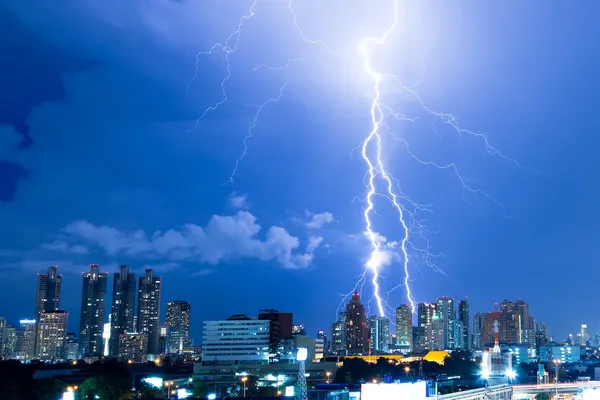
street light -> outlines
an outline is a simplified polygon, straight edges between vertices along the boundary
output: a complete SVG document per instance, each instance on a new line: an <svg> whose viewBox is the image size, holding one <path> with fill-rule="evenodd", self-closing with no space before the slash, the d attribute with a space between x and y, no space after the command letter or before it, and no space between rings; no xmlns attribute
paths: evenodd
<svg viewBox="0 0 600 400"><path fill-rule="evenodd" d="M407 365L404 369L404 370L405 371L407 378L410 371L410 367L408 366Z"/></svg>
<svg viewBox="0 0 600 400"><path fill-rule="evenodd" d="M327 384L331 383L330 382L331 373L330 371L326 371L326 373L325 373L327 378L326 381Z"/></svg>
<svg viewBox="0 0 600 400"><path fill-rule="evenodd" d="M243 397L246 398L246 381L249 379L245 376L241 378L241 380L243 384Z"/></svg>
<svg viewBox="0 0 600 400"><path fill-rule="evenodd" d="M556 396L558 396L558 388L559 376L558 369L560 362L559 358L554 360L555 368L555 388Z"/></svg>

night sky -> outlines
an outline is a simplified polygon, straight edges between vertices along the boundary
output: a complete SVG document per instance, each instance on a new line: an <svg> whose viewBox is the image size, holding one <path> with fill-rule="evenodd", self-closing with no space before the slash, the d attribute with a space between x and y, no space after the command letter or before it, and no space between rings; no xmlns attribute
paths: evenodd
<svg viewBox="0 0 600 400"><path fill-rule="evenodd" d="M93 262L112 275L123 262L138 272L152 266L163 278L163 303L178 297L191 301L194 342L201 342L201 320L225 318L237 312L255 316L261 307L291 311L312 335L319 329L329 329L342 296L352 290L370 251L362 232L365 164L356 148L370 131L371 82L341 57L331 56L323 46L304 44L285 1L259 0L253 17L244 24L236 51L230 55L231 77L227 83L228 101L194 125L206 109L222 99L220 83L227 73L223 52L218 48L210 55L195 55L226 39L249 9L252 1L132 0L84 0L67 2L4 0L0 6L0 267L0 314L13 323L34 316L36 273L56 264L64 277L62 307L70 312L70 329L77 331L81 293L81 274ZM454 163L464 177L498 201L464 192L454 172L421 165L409 156L404 145L386 133L384 160L406 194L433 210L418 215L428 225L431 250L444 275L423 264L418 252L411 250L411 285L416 301L432 301L443 295L471 299L471 312L492 310L494 301L522 298L531 304L531 312L559 340L586 322L592 333L600 331L597 292L600 187L597 183L600 122L600 31L598 2L537 1L403 2L401 22L387 49L376 54L380 65L416 89L429 108L453 114L464 128L489 135L490 144L520 165L487 151L480 139L458 133L423 110L408 95L385 89L395 108L417 119L415 124L393 120L394 133L408 142L412 153L444 165ZM307 38L323 39L333 51L357 61L357 44L367 35L377 35L390 20L391 1L309 1L296 5L297 21ZM379 198L375 228L391 242L400 240L401 228L391 206ZM257 109L253 106L274 98L286 81L280 101L267 104L261 111L232 185L228 182ZM395 253L391 263L382 269L384 292L403 281L401 258ZM407 301L402 287L387 297L391 308ZM282 66L302 56L287 69L269 70L258 65ZM363 288L366 301L372 296L368 282Z"/></svg>

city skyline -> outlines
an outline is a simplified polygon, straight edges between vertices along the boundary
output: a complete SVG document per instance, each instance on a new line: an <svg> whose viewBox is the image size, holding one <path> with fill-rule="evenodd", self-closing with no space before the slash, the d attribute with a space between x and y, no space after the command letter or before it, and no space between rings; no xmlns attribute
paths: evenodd
<svg viewBox="0 0 600 400"><path fill-rule="evenodd" d="M347 6L342 20L335 5L310 0L291 14L287 6L261 1L245 26L231 60L232 77L224 84L226 46L216 47L212 56L197 54L228 38L251 7L246 0L224 9L218 2L108 2L104 13L84 2L56 8L10 0L0 5L0 26L6 40L0 46L13 62L0 68L0 240L0 305L0 315L12 322L36 318L36 275L57 264L60 276L60 309L69 312L69 331L80 334L81 275L91 263L108 272L105 320L111 311L113 274L124 264L139 278L148 267L164 278L159 308L164 312L167 302L181 297L192 303L192 336L198 341L201 321L268 308L292 310L310 333L332 326L343 294L353 291L366 265L379 264L385 315L395 326L395 309L402 304L436 301L444 295L457 301L469 297L470 314L492 310L495 302L522 297L557 338L576 332L583 322L591 332L600 332L600 322L592 319L594 307L587 299L595 290L594 240L600 214L596 206L600 190L588 182L596 174L595 149L599 143L595 101L598 91L595 13L585 8L544 2L476 5L463 1L431 8L417 2L407 2L405 25L390 33L394 51L383 51L373 65L418 91L421 102L447 116L433 116L405 91L385 88L386 105L401 113L384 113L389 132L382 132L384 161L405 195L415 202L402 203L426 225L408 224L428 239L413 235L406 270L403 264L403 228L393 207L377 195L372 227L382 236L365 236L365 163L358 146L371 130L372 79L349 65L362 65L359 44L369 35L379 35L390 22L389 5L360 10ZM370 269L361 285L367 318L376 313ZM461 138L447 120L487 137L489 144L466 134ZM303 38L322 39L336 57L321 46L303 42ZM463 181L449 168L430 168L432 163L457 166ZM230 98L215 110L204 112L222 99L224 88ZM405 282L407 270L413 298L407 296ZM377 238L381 252L373 253L372 238ZM476 185L475 194L463 186L465 182Z"/></svg>

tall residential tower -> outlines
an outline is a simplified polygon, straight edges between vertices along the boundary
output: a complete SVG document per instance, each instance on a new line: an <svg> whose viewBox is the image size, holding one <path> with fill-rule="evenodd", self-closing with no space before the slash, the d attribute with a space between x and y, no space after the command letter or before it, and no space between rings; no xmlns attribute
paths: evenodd
<svg viewBox="0 0 600 400"><path fill-rule="evenodd" d="M60 308L60 299L62 279L62 275L59 275L57 271L59 267L55 266L50 266L46 274L38 274L37 285L36 308L36 319L39 319L39 314L45 312L58 311Z"/></svg>
<svg viewBox="0 0 600 400"><path fill-rule="evenodd" d="M159 326L161 287L162 280L161 277L155 277L153 269L145 269L145 276L139 278L138 297L137 329L139 333L144 333L148 335L148 350L149 354L158 354L159 348L159 339L160 331Z"/></svg>
<svg viewBox="0 0 600 400"><path fill-rule="evenodd" d="M190 327L190 302L177 300L175 301L168 302L166 308L166 322L168 326L167 333L167 339L166 352L172 354L182 354L184 347L187 347L191 345Z"/></svg>
<svg viewBox="0 0 600 400"><path fill-rule="evenodd" d="M99 265L95 264L90 264L90 272L83 273L82 298L80 320L79 353L79 357L92 356L98 356L102 355L103 349L103 333L105 318L105 308L107 281L108 273L100 273Z"/></svg>
<svg viewBox="0 0 600 400"><path fill-rule="evenodd" d="M135 306L136 277L134 273L130 273L128 265L121 265L119 272L114 275L112 301L111 328L111 333L109 341L109 351L111 355L116 356L119 352L119 336L127 332L134 332L138 328L134 326Z"/></svg>

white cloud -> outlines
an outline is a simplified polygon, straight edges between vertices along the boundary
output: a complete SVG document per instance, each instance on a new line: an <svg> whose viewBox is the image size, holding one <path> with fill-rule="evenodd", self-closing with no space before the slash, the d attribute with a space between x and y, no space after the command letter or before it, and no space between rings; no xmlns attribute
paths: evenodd
<svg viewBox="0 0 600 400"><path fill-rule="evenodd" d="M249 205L247 201L247 196L238 194L234 191L229 197L229 205L235 209L245 209L249 208Z"/></svg>
<svg viewBox="0 0 600 400"><path fill-rule="evenodd" d="M76 245L70 246L67 242L60 240L56 240L55 242L42 244L42 248L45 250L77 254L89 254L87 247L80 245Z"/></svg>
<svg viewBox="0 0 600 400"><path fill-rule="evenodd" d="M307 229L315 230L320 229L326 225L334 221L334 217L332 213L328 212L314 213L308 210L305 210L305 215L308 219L304 224Z"/></svg>
<svg viewBox="0 0 600 400"><path fill-rule="evenodd" d="M80 220L69 223L61 234L61 239L65 243L64 250L75 246L67 247L72 243L81 244L102 250L110 256L114 256L152 260L165 260L172 262L196 261L215 265L221 262L243 258L254 258L265 261L275 260L285 268L298 268L307 267L312 261L315 249L322 243L322 237L310 237L305 253L298 253L299 239L290 235L283 227L271 226L262 239L259 235L262 227L256 223L256 218L248 211L239 211L235 215L227 216L213 215L205 227L192 224L187 224L180 229L171 229L165 232L157 231L150 235L142 230L127 232L108 226L98 226L86 221ZM60 250L63 246L55 246L55 250Z"/></svg>

